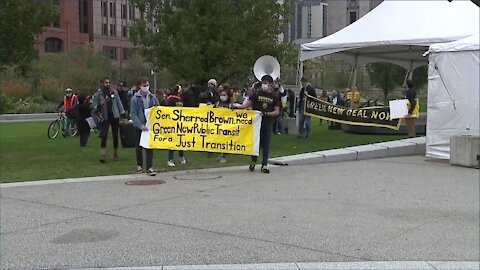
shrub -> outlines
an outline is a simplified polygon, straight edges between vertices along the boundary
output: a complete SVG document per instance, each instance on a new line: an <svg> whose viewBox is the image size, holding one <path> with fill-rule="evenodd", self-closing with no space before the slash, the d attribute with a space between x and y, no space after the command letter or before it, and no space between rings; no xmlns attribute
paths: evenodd
<svg viewBox="0 0 480 270"><path fill-rule="evenodd" d="M58 105L58 103L46 101L42 97L38 96L27 97L25 100L21 99L16 102L12 104L11 108L5 112L10 113L22 114L33 113L38 113L55 112Z"/></svg>
<svg viewBox="0 0 480 270"><path fill-rule="evenodd" d="M1 91L0 94L0 114L3 114L8 112L12 110L14 106L14 104L12 100Z"/></svg>
<svg viewBox="0 0 480 270"><path fill-rule="evenodd" d="M5 79L1 81L0 82L0 88L3 93L7 96L14 100L22 99L26 98L32 94L32 88L30 83L24 80L18 79L12 80L14 79Z"/></svg>
<svg viewBox="0 0 480 270"><path fill-rule="evenodd" d="M52 102L59 102L62 98L64 94L64 89L66 88L63 82L55 78L43 78L45 79L40 79L38 85L38 89L42 97L46 100Z"/></svg>

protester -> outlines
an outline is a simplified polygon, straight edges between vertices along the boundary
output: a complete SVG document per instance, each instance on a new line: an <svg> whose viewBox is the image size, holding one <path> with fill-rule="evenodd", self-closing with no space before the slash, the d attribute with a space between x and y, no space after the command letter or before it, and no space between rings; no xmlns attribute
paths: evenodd
<svg viewBox="0 0 480 270"><path fill-rule="evenodd" d="M232 108L244 109L249 108L262 112L262 118L260 134L260 148L262 148L262 162L261 173L269 173L268 164L269 152L273 126L273 121L276 116L278 116L280 109L280 102L277 96L273 92L273 78L269 75L264 75L261 79L261 91L258 93L254 93L243 105L233 104ZM251 163L249 167L249 171L254 171L258 156L251 156Z"/></svg>
<svg viewBox="0 0 480 270"><path fill-rule="evenodd" d="M412 138L416 136L416 132L415 127L416 123L416 118L418 118L419 114L419 108L418 103L416 98L417 96L413 81L407 78L406 83L406 98L409 102L409 106L408 113L409 114L405 115L405 119L407 126L408 133L408 137Z"/></svg>
<svg viewBox="0 0 480 270"><path fill-rule="evenodd" d="M320 97L317 97L321 100L325 102L330 102L330 98L327 94L327 91L326 90L322 90ZM321 125L323 121L324 120L320 118L319 121Z"/></svg>
<svg viewBox="0 0 480 270"><path fill-rule="evenodd" d="M360 107L361 94L357 87L355 87L353 97L353 108L355 109L359 109Z"/></svg>
<svg viewBox="0 0 480 270"><path fill-rule="evenodd" d="M65 125L64 127L63 134L61 134L65 137L70 136L70 130L73 124L76 123L78 115L78 96L73 93L73 89L71 88L66 88L65 93L65 95L62 102L61 101L57 107L57 111L58 110L63 106L63 112L65 113L66 119Z"/></svg>
<svg viewBox="0 0 480 270"><path fill-rule="evenodd" d="M131 111L131 118L133 122L133 125L136 129L137 140L136 149L136 162L137 166L136 171L138 173L143 173L143 148L140 144L141 135L143 131L148 131L148 127L146 125L146 120L144 110L155 106L159 106L159 100L154 94L149 91L149 81L145 78L138 78L137 86L138 90L132 99L130 111ZM145 149L146 155L146 164L147 172L151 177L156 175L155 171L153 167L153 149Z"/></svg>
<svg viewBox="0 0 480 270"><path fill-rule="evenodd" d="M337 90L333 90L332 93L331 103L334 105L339 106L345 106L345 102ZM341 129L341 124L337 122L330 121L330 125L329 125L328 129Z"/></svg>
<svg viewBox="0 0 480 270"><path fill-rule="evenodd" d="M122 114L126 119L126 114L119 96L118 91L110 89L110 79L106 76L101 82L101 89L98 90L93 97L91 109L95 112L101 112L102 119L99 125L99 133L101 140L100 163L106 163L106 147L109 127L111 126L113 138L113 147L114 149L113 160L118 160L118 146L119 124L119 120Z"/></svg>
<svg viewBox="0 0 480 270"><path fill-rule="evenodd" d="M205 104L209 105L214 104L219 100L219 96L217 92L217 81L214 79L210 79L207 83L207 88L205 89L199 93L199 102Z"/></svg>
<svg viewBox="0 0 480 270"><path fill-rule="evenodd" d="M182 86L180 85L176 85L174 89L171 90L167 98L167 106L181 107L183 106L182 97L181 99ZM172 167L177 166L174 162L174 150L169 150L168 153L168 157L167 166ZM179 153L181 164L186 164L187 162L185 156L185 154L183 150L178 150Z"/></svg>
<svg viewBox="0 0 480 270"><path fill-rule="evenodd" d="M90 101L83 94L79 94L78 97L78 111L77 126L78 132L80 139L80 147L84 147L88 145L87 144L90 134L90 130L91 128L86 119L91 116L90 105Z"/></svg>
<svg viewBox="0 0 480 270"><path fill-rule="evenodd" d="M127 116L129 115L130 105L128 96L128 92L126 88L125 87L125 83L123 82L119 82L117 86L117 90L121 101L124 108Z"/></svg>
<svg viewBox="0 0 480 270"><path fill-rule="evenodd" d="M307 78L302 78L301 80L302 84L302 88L300 91L297 107L297 117L299 117L299 134L296 138L309 138L311 134L311 120L310 116L306 116L304 113L305 109L305 95L307 94L314 97L317 97L315 91L315 90L306 79Z"/></svg>
<svg viewBox="0 0 480 270"><path fill-rule="evenodd" d="M216 103L214 107L217 108L230 108L232 105L232 97L228 90L222 90L220 93L219 101ZM221 153L219 159L219 163L226 163L226 158L227 154L225 153Z"/></svg>
<svg viewBox="0 0 480 270"><path fill-rule="evenodd" d="M280 109L278 116L276 117L275 118L273 126L273 134L281 135L284 131L283 122L283 118L284 110L286 103L286 96L287 94L282 85L278 83L275 83L273 89L273 93L277 96L280 101L280 106L279 111Z"/></svg>
<svg viewBox="0 0 480 270"><path fill-rule="evenodd" d="M288 108L288 113L289 117L295 117L295 98L295 94L291 89L287 89Z"/></svg>

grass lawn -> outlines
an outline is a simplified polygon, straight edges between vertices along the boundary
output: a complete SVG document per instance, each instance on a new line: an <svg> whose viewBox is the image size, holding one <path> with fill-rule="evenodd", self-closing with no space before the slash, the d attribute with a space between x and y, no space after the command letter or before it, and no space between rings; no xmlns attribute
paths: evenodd
<svg viewBox="0 0 480 270"><path fill-rule="evenodd" d="M79 137L65 138L61 136L51 140L47 138L47 129L49 122L17 122L13 123L0 123L0 156L1 164L0 179L2 183L13 182L93 176L130 174L135 171L135 148L119 148L119 161L112 161L112 138L107 139L107 148L109 160L104 164L99 163L100 141L97 134L92 132L87 147L79 148ZM320 125L318 119L312 119L312 135L310 139L297 139L295 135L273 135L270 157L274 157L359 145L406 138L406 136L386 135L365 135L351 134L336 130L328 130L326 122ZM174 153L177 166L172 169L166 167L167 155L167 150L155 150L154 155L154 167L159 170L178 170L243 165L249 164L249 156L231 155L227 156L227 163L220 165L217 161L217 154L209 157L204 152L186 152L187 164L182 166L178 160L178 153Z"/></svg>

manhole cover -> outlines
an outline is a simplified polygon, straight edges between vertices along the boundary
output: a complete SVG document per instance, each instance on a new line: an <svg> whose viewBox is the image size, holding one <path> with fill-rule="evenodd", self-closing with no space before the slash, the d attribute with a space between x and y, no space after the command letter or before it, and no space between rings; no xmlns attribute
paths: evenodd
<svg viewBox="0 0 480 270"><path fill-rule="evenodd" d="M179 180L213 180L218 179L222 177L221 175L203 174L180 174L174 176L174 179Z"/></svg>
<svg viewBox="0 0 480 270"><path fill-rule="evenodd" d="M127 185L157 185L162 184L167 182L160 180L133 180L125 183Z"/></svg>

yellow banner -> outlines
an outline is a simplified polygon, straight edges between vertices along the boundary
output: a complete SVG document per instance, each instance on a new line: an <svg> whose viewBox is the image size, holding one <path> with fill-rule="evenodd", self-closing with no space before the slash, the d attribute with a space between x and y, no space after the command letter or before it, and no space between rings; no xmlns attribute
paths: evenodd
<svg viewBox="0 0 480 270"><path fill-rule="evenodd" d="M142 132L140 143L142 147L153 149L161 149L216 152L221 153L228 153L248 155L258 155L261 120L261 116L259 112L250 110L232 110L224 108L220 108L202 107L198 108L184 107L168 107L158 106L145 110L148 131Z"/></svg>

